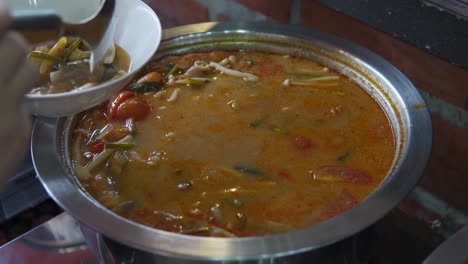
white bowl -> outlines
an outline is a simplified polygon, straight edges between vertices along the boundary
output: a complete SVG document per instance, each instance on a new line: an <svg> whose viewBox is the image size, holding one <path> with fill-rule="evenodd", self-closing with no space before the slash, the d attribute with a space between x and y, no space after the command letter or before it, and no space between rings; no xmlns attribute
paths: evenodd
<svg viewBox="0 0 468 264"><path fill-rule="evenodd" d="M30 113L46 116L60 116L74 114L90 108L101 103L109 98L128 83L136 72L143 67L156 51L161 40L162 29L158 17L150 7L140 0L116 0L115 16L116 22L116 26L114 42L125 50L130 55L131 63L128 73L117 79L103 83L94 87L84 90L63 93L39 95L40 94L25 94L25 100L26 106ZM93 14L93 10L90 10L89 6L98 7L96 0L76 1L48 0L26 1L28 0L14 1L10 1L10 8L15 12L21 11L21 9L29 8L40 9L50 9L57 6L57 12L63 16L63 20L70 21L78 21L83 19L83 14ZM62 5L64 1L68 4L66 6ZM79 9L83 5L89 7Z"/></svg>

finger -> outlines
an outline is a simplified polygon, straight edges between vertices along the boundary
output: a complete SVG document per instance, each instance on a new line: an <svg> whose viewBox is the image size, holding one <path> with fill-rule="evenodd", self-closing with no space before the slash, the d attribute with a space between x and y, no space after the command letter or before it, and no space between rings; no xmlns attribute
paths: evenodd
<svg viewBox="0 0 468 264"><path fill-rule="evenodd" d="M27 52L27 45L23 38L19 34L15 32L8 32L6 36L0 41L0 58L2 58L2 66L0 69L0 84L5 84L9 83L10 79L14 76L16 71L25 63Z"/></svg>
<svg viewBox="0 0 468 264"><path fill-rule="evenodd" d="M0 0L0 37L2 37L6 32L11 22L11 19L7 5L5 1L6 0Z"/></svg>

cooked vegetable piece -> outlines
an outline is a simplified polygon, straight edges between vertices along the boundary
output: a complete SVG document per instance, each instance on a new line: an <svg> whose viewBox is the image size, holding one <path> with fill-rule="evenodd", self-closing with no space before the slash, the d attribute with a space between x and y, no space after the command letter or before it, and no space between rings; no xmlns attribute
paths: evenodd
<svg viewBox="0 0 468 264"><path fill-rule="evenodd" d="M161 74L155 71L153 72L148 73L139 79L138 79L137 83L146 83L150 82L155 83L160 83L162 82L162 78Z"/></svg>
<svg viewBox="0 0 468 264"><path fill-rule="evenodd" d="M113 128L108 131L102 138L108 142L115 142L120 140L127 136L127 135L131 134L130 130L126 127L121 127L117 128Z"/></svg>
<svg viewBox="0 0 468 264"><path fill-rule="evenodd" d="M57 56L50 55L47 53L42 52L38 51L31 51L28 56L31 58L34 58L44 60L48 60L57 63L63 62L62 58L61 58Z"/></svg>
<svg viewBox="0 0 468 264"><path fill-rule="evenodd" d="M177 64L175 64L171 69L166 76L173 75L177 73L181 70L180 66Z"/></svg>
<svg viewBox="0 0 468 264"><path fill-rule="evenodd" d="M122 103L134 95L134 93L129 91L119 92L113 99L112 98L108 105L108 109L107 112L108 118L112 119L115 118L117 111L117 110Z"/></svg>
<svg viewBox="0 0 468 264"><path fill-rule="evenodd" d="M119 120L124 120L132 118L136 121L140 121L144 119L150 112L150 108L146 101L142 97L134 96L122 102L118 107L114 115L114 119Z"/></svg>
<svg viewBox="0 0 468 264"><path fill-rule="evenodd" d="M187 81L188 84L194 86L198 86L202 85L207 82L211 80L207 78L194 77L192 78L188 78Z"/></svg>
<svg viewBox="0 0 468 264"><path fill-rule="evenodd" d="M68 60L71 55L78 47L81 43L81 39L77 38L79 39L74 40L74 41L66 50L64 54L63 59L64 61L68 61Z"/></svg>
<svg viewBox="0 0 468 264"><path fill-rule="evenodd" d="M126 164L128 160L126 156L124 155L122 151L116 151L112 156L109 161L107 165L112 174L116 175L120 175L122 173L124 165Z"/></svg>
<svg viewBox="0 0 468 264"><path fill-rule="evenodd" d="M122 143L108 143L104 144L105 149L110 149L125 150L133 148L136 144L133 142L124 142Z"/></svg>
<svg viewBox="0 0 468 264"><path fill-rule="evenodd" d="M150 92L156 92L160 90L164 87L164 84L160 82L142 82L140 83L135 83L131 85L129 85L126 89L127 91L131 91L131 92L140 94Z"/></svg>
<svg viewBox="0 0 468 264"><path fill-rule="evenodd" d="M313 174L315 180L324 181L339 182L355 184L368 184L372 183L372 177L363 171L359 169L351 167L335 165L328 165L322 166Z"/></svg>
<svg viewBox="0 0 468 264"><path fill-rule="evenodd" d="M59 57L63 56L65 52L67 43L67 38L65 37L61 37L51 49L49 50L48 55L52 56ZM44 60L41 64L39 69L39 73L41 74L45 74L49 72L53 66L55 62L53 61L48 60Z"/></svg>

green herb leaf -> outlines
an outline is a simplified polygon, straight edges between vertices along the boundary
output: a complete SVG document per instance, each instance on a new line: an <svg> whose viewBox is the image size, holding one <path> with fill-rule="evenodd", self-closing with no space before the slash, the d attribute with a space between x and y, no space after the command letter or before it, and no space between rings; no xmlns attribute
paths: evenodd
<svg viewBox="0 0 468 264"><path fill-rule="evenodd" d="M146 82L142 83L135 83L131 85L130 85L125 89L128 91L139 94L144 93L151 92L155 92L160 90L163 88L164 84L160 82Z"/></svg>

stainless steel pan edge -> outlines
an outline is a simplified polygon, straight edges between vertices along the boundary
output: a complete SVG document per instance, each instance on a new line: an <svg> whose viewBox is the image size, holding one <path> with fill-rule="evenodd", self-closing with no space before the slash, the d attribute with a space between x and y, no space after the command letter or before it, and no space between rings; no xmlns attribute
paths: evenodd
<svg viewBox="0 0 468 264"><path fill-rule="evenodd" d="M415 88L403 74L382 58L366 49L339 38L315 31L289 26L249 24L228 24L206 23L176 28L164 32L164 36L169 39L161 44L161 53L178 50L170 47L179 45L178 52L183 52L185 47L189 48L190 41L200 44L200 49L211 46L214 40L204 41L212 36L221 38L230 38L234 41L227 44L236 44L234 40L260 35L267 44L269 37L278 38L281 46L297 43L297 51L309 44L315 56L326 58L332 56L333 60L326 60L325 64L337 69L364 85L368 91L381 105L387 113L395 131L398 144L398 153L392 170L380 187L365 200L352 209L329 220L303 229L269 236L242 238L209 238L180 235L150 228L127 220L106 209L89 196L77 183L70 168L68 156L68 144L70 128L74 121L73 117L57 119L45 118L38 118L33 131L31 148L34 165L40 179L51 197L75 218L108 237L134 248L157 254L190 260L237 261L253 259L266 259L299 253L320 248L350 236L369 226L382 217L393 208L408 194L421 177L430 153L432 137L431 121L427 108L418 106L425 104Z"/></svg>

